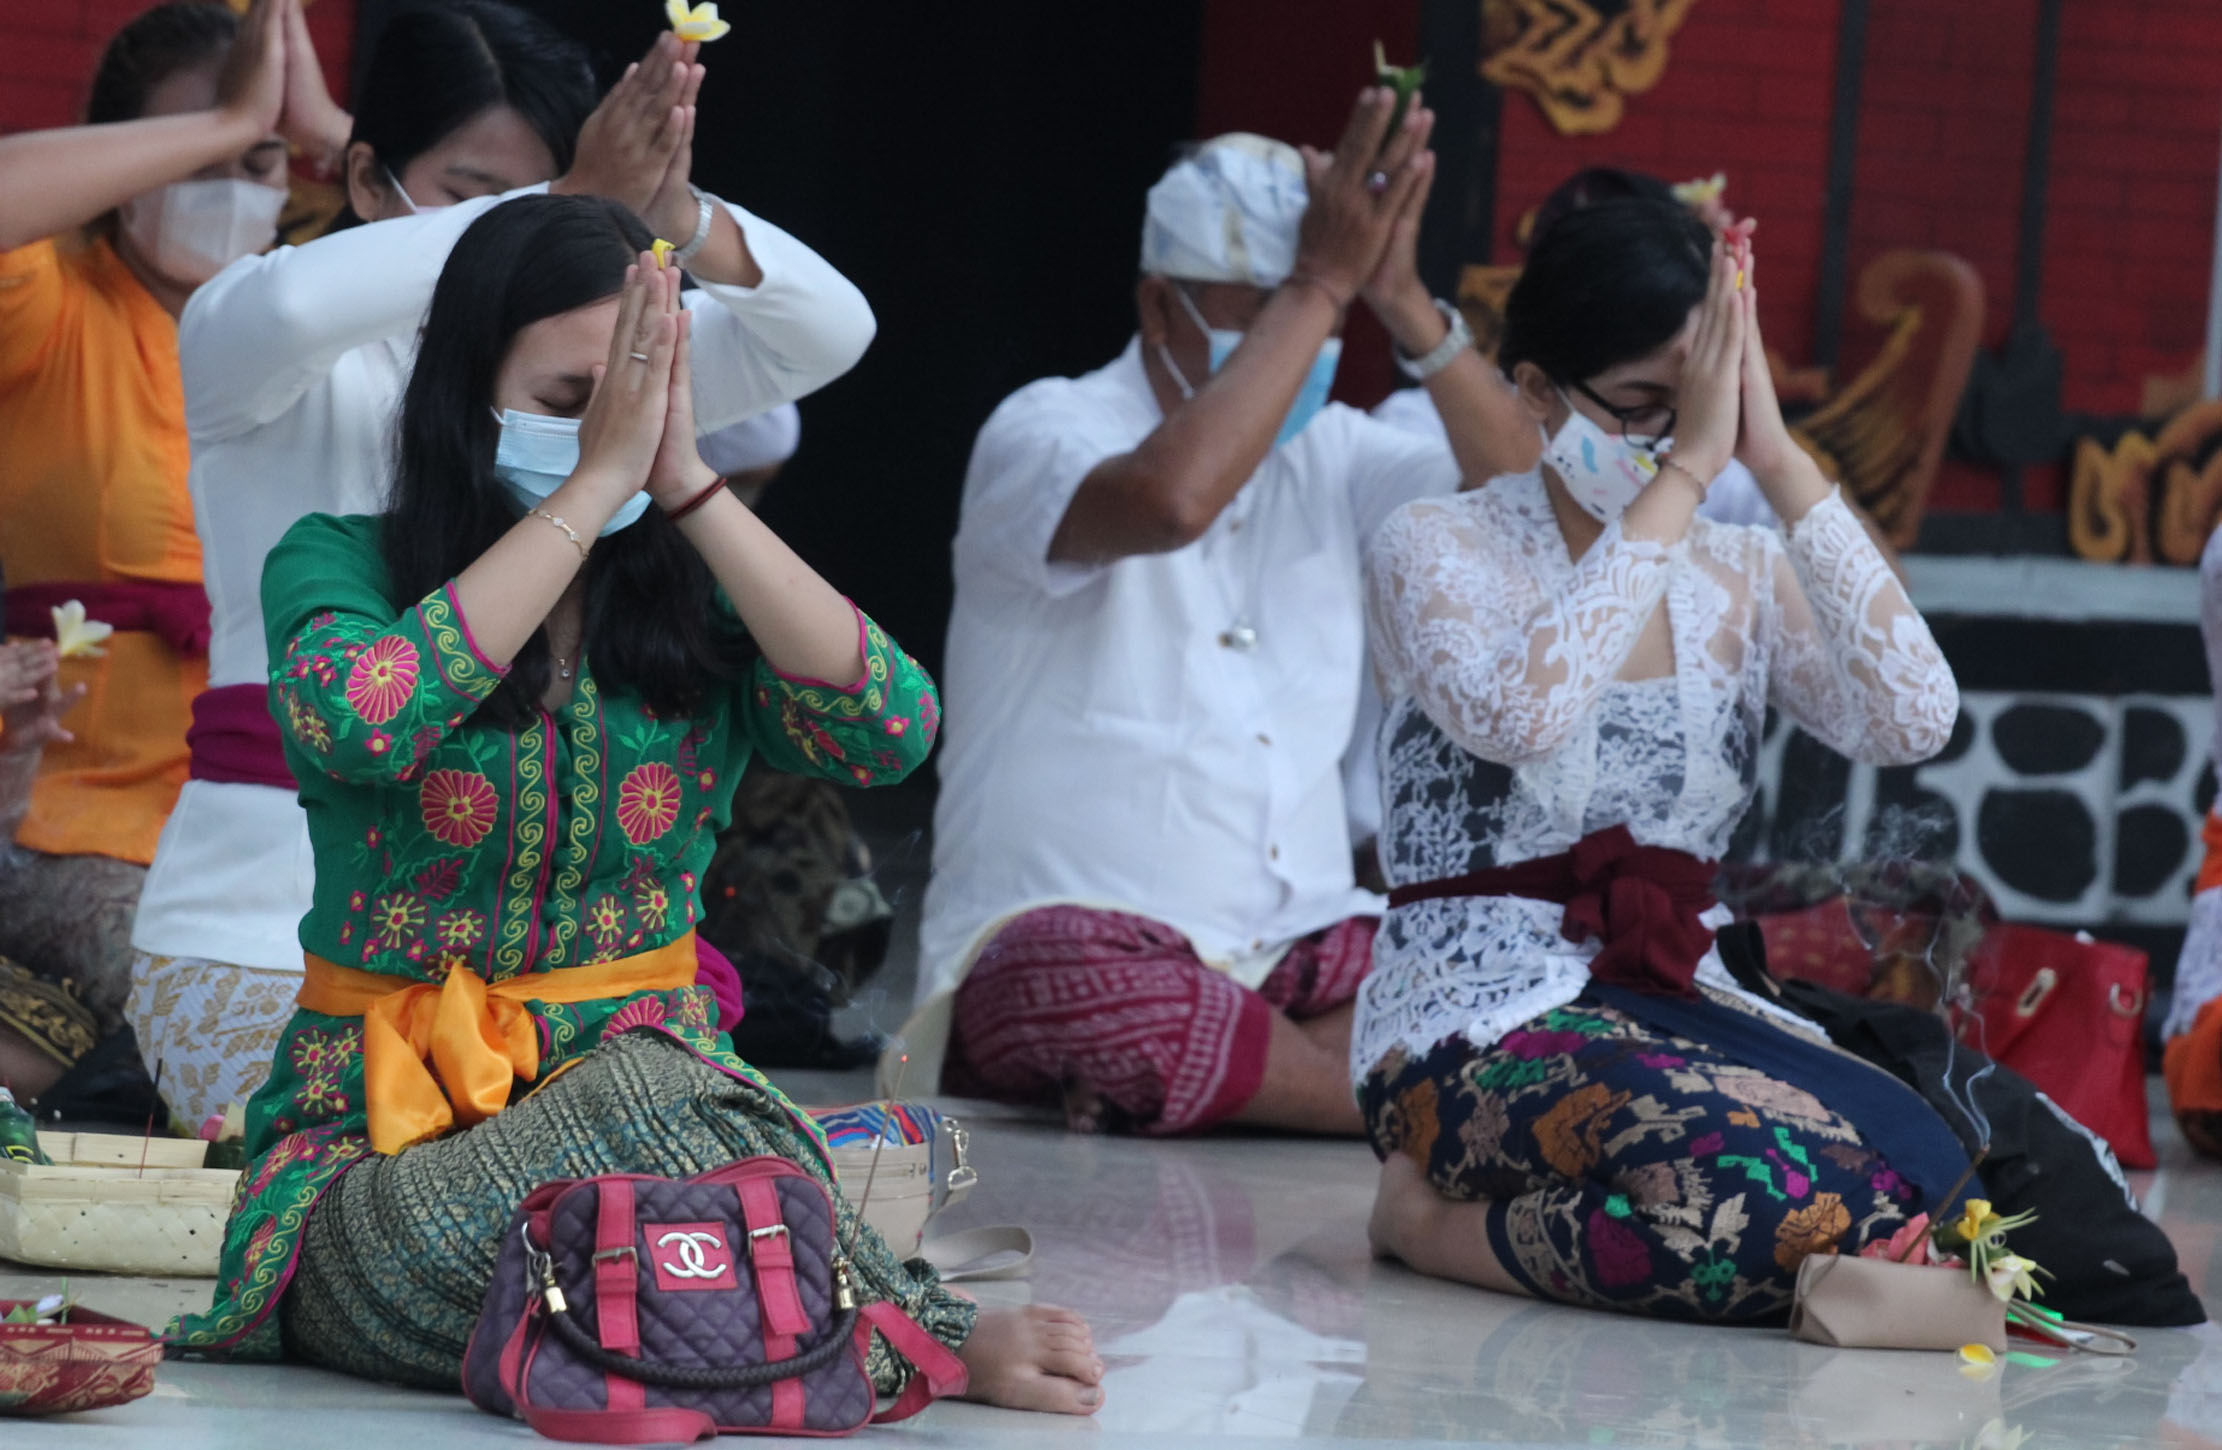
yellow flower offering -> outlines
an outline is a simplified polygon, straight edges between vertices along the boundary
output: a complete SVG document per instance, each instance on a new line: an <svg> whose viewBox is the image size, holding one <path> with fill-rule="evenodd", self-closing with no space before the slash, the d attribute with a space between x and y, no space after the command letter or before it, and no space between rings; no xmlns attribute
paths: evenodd
<svg viewBox="0 0 2222 1450"><path fill-rule="evenodd" d="M1727 180L1724 172L1716 172L1713 176L1685 181L1672 186L1671 191L1676 200L1687 206L1696 207L1717 202L1725 192Z"/></svg>
<svg viewBox="0 0 2222 1450"><path fill-rule="evenodd" d="M672 244L658 237L652 244L651 251L659 268L669 266L671 257L676 249Z"/></svg>
<svg viewBox="0 0 2222 1450"><path fill-rule="evenodd" d="M665 11L673 32L683 41L708 42L722 38L730 32L731 24L719 18L718 5L708 0L690 7L681 0L666 0Z"/></svg>
<svg viewBox="0 0 2222 1450"><path fill-rule="evenodd" d="M104 655L102 644L113 632L113 625L87 619L84 603L74 599L50 609L61 658L98 658Z"/></svg>
<svg viewBox="0 0 2222 1450"><path fill-rule="evenodd" d="M1970 1198L1964 1203L1962 1218L1953 1226L1963 1238L1971 1242L1980 1238L1997 1219L1988 1200Z"/></svg>

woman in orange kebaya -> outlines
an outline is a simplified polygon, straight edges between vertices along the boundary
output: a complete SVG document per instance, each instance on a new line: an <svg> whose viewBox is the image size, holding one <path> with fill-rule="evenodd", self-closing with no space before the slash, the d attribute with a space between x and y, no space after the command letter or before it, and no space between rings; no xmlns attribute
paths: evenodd
<svg viewBox="0 0 2222 1450"><path fill-rule="evenodd" d="M46 738L27 812L0 873L0 951L51 979L69 979L106 1029L114 1027L128 991L130 918L162 824L186 775L189 704L205 683L206 607L187 481L186 445L175 319L194 289L231 261L269 245L286 192L288 143L312 153L329 106L295 0L260 0L242 21L221 3L163 3L131 20L110 42L95 72L84 125L0 138L0 391L0 551L9 635L53 635L52 606L79 599L90 618L115 626L98 655L62 659L58 705L67 706L67 737Z"/></svg>

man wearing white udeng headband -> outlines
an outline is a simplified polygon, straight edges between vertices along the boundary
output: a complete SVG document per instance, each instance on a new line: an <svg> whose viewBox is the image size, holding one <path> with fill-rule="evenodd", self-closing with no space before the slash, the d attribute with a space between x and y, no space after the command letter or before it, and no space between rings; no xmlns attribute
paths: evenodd
<svg viewBox="0 0 2222 1450"><path fill-rule="evenodd" d="M1150 190L1143 235L1138 334L1116 360L1083 378L1039 380L1006 400L983 428L970 463L956 542L934 866L923 926L920 1008L902 1041L919 1086L1063 1106L1073 1127L1181 1134L1232 1121L1335 1134L1359 1130L1345 1067L1352 996L1367 967L1379 898L1354 885L1338 762L1349 742L1363 653L1360 556L1373 525L1405 500L1533 465L1536 431L1416 275L1413 247L1432 169L1424 107L1391 132L1393 96L1365 92L1331 158L1244 134L1200 145ZM1328 401L1346 308L1361 297L1383 322L1447 418L1456 457Z"/></svg>

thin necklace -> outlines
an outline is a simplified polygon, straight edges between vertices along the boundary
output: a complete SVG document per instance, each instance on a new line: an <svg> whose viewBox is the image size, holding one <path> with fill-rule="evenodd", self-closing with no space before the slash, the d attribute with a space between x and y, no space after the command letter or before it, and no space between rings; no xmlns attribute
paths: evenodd
<svg viewBox="0 0 2222 1450"><path fill-rule="evenodd" d="M1228 511L1227 532L1223 540L1226 549L1228 570L1214 572L1215 585L1232 618L1229 627L1218 634L1218 642L1223 648L1244 653L1254 650L1260 637L1254 618L1261 601L1266 559L1265 529L1260 525L1264 507L1260 497L1255 496L1243 501L1243 513L1234 514L1231 505ZM1242 573L1240 551L1245 545L1240 536L1247 533L1251 536L1247 543L1248 570L1247 589L1239 605L1231 595L1225 573Z"/></svg>

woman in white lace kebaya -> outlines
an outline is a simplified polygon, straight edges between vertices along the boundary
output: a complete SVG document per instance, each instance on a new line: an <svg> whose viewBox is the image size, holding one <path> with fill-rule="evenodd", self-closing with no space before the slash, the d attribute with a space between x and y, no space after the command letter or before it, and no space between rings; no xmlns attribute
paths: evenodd
<svg viewBox="0 0 2222 1450"><path fill-rule="evenodd" d="M1750 1322L1782 1317L1799 1262L1812 1251L1854 1251L1955 1191L1968 1161L1942 1119L1898 1080L1830 1047L1801 1020L1737 986L1714 949L1713 869L1753 795L1756 747L1769 703L1838 751L1871 763L1914 763L1944 747L1957 713L1957 687L1928 630L1850 509L1786 432L1758 331L1748 227L1715 242L1682 209L1628 200L1569 215L1541 238L1510 300L1500 358L1550 441L1541 470L1400 509L1377 534L1369 561L1369 630L1388 705L1379 745L1384 794L1383 863L1393 891L1357 1011L1351 1069L1384 1172L1372 1229L1376 1248L1423 1271L1503 1290L1666 1317ZM1706 485L1734 455L1754 472L1784 530L1714 524L1695 516Z"/></svg>

